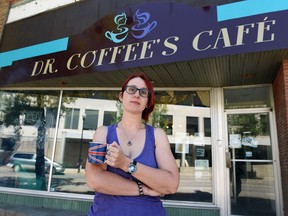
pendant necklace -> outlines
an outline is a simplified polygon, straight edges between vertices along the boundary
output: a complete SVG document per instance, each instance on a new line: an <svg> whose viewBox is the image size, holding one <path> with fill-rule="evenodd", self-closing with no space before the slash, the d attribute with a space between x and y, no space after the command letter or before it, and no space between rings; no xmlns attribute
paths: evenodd
<svg viewBox="0 0 288 216"><path fill-rule="evenodd" d="M125 130L125 128L122 123L122 128L125 135L128 141L127 144L128 146L132 146L133 143L132 142L133 139L135 138L139 131L141 127L138 127L138 129L132 138L130 140Z"/></svg>

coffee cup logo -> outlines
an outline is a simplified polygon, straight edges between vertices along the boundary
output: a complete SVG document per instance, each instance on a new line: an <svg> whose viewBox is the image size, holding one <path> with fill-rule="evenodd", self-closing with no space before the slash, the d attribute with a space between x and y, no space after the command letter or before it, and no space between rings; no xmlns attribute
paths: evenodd
<svg viewBox="0 0 288 216"><path fill-rule="evenodd" d="M131 33L134 38L139 39L143 38L151 32L157 25L157 21L154 21L150 22L150 13L146 12L140 12L140 10L137 10L133 16L133 20L136 24L132 26L131 31L133 33ZM116 29L111 31L106 31L105 33L105 37L111 41L115 43L120 43L124 41L127 37L129 32L129 28L127 26L126 28L127 18L125 12L122 12L122 13L114 17L114 22L116 25Z"/></svg>
<svg viewBox="0 0 288 216"><path fill-rule="evenodd" d="M141 11L137 10L134 16L134 21L138 23L131 28L133 37L139 39L143 38L144 37L148 34L157 26L157 22L155 21L149 23L150 15L148 12L141 13L139 12ZM140 34L137 33L140 32Z"/></svg>
<svg viewBox="0 0 288 216"><path fill-rule="evenodd" d="M126 27L125 27L127 20L126 14L123 12L122 14L115 16L114 21L115 24L117 25L116 30L110 31L106 31L104 36L115 43L120 43L125 40L128 34L128 30L130 30Z"/></svg>

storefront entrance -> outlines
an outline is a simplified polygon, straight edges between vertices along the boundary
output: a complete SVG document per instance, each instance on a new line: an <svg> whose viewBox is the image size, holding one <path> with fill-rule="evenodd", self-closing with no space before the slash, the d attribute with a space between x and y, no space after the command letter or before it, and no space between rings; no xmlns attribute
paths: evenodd
<svg viewBox="0 0 288 216"><path fill-rule="evenodd" d="M256 110L248 110L250 111L241 110L226 111L228 146L231 161L229 170L230 180L230 215L250 215L272 216L277 215L277 199L275 171L275 167L273 161L273 152L274 146L272 132L273 134L273 128L271 125L272 115L270 109L258 109Z"/></svg>

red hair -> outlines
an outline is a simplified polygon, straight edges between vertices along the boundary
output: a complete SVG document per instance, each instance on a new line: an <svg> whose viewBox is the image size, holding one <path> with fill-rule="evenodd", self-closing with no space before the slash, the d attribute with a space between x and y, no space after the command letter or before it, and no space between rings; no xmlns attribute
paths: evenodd
<svg viewBox="0 0 288 216"><path fill-rule="evenodd" d="M149 118L149 115L153 112L155 104L155 100L154 89L152 83L151 83L149 78L143 73L136 73L138 74L133 74L129 76L123 84L122 87L121 92L124 93L125 89L125 88L130 80L137 77L141 78L145 83L147 87L147 88L150 92L150 94L148 100L147 107L143 110L142 115L142 119L146 121L147 122Z"/></svg>

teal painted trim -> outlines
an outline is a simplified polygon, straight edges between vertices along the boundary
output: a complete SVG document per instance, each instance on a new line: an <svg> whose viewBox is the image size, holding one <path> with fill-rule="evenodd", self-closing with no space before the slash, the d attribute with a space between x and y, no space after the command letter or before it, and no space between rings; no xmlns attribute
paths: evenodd
<svg viewBox="0 0 288 216"><path fill-rule="evenodd" d="M67 37L65 38L64 38L47 42L35 45L22 48L14 50L1 53L0 54L0 68L2 67L11 66L14 60L15 61L25 59L38 56L44 55L67 50L69 38Z"/></svg>
<svg viewBox="0 0 288 216"><path fill-rule="evenodd" d="M86 213L90 207L93 201L88 201L74 200L67 198L55 198L43 197L27 195L11 194L7 194L0 192L0 203L4 203L14 205L20 205L24 206L42 208L53 209L57 209L81 212ZM166 207L165 208L167 212L167 216L174 216L178 215L185 216L220 216L220 209L215 207L216 208L195 207L191 208L187 207Z"/></svg>
<svg viewBox="0 0 288 216"><path fill-rule="evenodd" d="M217 15L218 21L230 20L233 19L245 17L250 16L257 15L265 13L275 12L279 11L288 10L288 1L286 0L245 0L247 1L242 1L223 5L219 6L217 6Z"/></svg>

